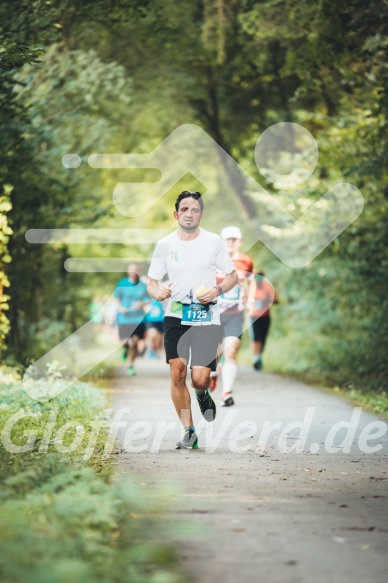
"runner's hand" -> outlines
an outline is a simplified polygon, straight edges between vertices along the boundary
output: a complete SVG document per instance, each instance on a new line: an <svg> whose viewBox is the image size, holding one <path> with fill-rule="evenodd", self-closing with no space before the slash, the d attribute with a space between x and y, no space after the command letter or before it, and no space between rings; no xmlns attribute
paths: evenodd
<svg viewBox="0 0 388 583"><path fill-rule="evenodd" d="M197 297L200 303L205 304L209 304L207 303L213 302L218 295L218 291L217 288L213 287L214 288L210 288L203 292L199 295Z"/></svg>
<svg viewBox="0 0 388 583"><path fill-rule="evenodd" d="M158 301L163 301L172 295L171 287L172 283L168 283L167 285L160 285L159 288L159 294L157 298Z"/></svg>

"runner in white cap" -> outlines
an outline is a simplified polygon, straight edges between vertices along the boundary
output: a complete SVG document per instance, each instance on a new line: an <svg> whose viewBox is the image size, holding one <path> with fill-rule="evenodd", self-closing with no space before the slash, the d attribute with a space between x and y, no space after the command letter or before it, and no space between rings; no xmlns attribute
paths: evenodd
<svg viewBox="0 0 388 583"><path fill-rule="evenodd" d="M232 393L237 373L237 355L241 340L244 320L244 311L246 307L247 300L253 300L256 288L256 284L253 275L253 261L251 257L239 251L242 243L242 235L239 227L230 226L224 228L221 233L221 238L225 240L226 246L238 275L238 283L229 291L221 295L218 301L220 309L224 363L222 367L222 389L221 406L230 406L234 404ZM217 383L216 373L212 373L212 378L210 390L214 390ZM224 273L217 272L217 284L222 284Z"/></svg>

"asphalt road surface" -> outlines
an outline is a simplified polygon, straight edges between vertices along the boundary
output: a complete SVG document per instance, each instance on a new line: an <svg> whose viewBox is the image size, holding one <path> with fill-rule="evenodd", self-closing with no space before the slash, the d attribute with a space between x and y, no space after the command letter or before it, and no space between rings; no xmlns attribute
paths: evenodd
<svg viewBox="0 0 388 583"><path fill-rule="evenodd" d="M117 448L114 463L118 473L136 479L144 489L170 486L173 490L167 517L176 524L170 538L178 547L183 564L196 581L207 583L265 582L270 583L370 583L386 581L388 569L388 437L384 420L355 408L339 397L297 381L271 374L240 368L235 391L236 406L228 408L219 408L214 423L204 423L195 399L193 403L194 418L199 438L199 450L181 451L173 449L180 436L180 427L169 395L169 369L165 363L139 359L137 363L138 376L129 378L122 367L117 367L117 377L109 382L108 396L115 413L112 430L117 432ZM214 394L218 402L221 393L218 388Z"/></svg>

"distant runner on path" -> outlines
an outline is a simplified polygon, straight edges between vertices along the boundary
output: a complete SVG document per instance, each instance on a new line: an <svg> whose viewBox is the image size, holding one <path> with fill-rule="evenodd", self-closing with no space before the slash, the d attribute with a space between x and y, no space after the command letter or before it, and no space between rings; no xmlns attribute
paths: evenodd
<svg viewBox="0 0 388 583"><path fill-rule="evenodd" d="M128 276L119 281L115 290L114 295L118 304L118 329L120 341L123 341L123 350L122 359L124 362L128 360L128 367L127 372L131 376L136 374L134 366L134 362L138 353L138 341L144 338L145 326L143 319L145 316L144 307L149 298L147 291L146 284L139 279L139 267L137 263L131 263L128 267Z"/></svg>
<svg viewBox="0 0 388 583"><path fill-rule="evenodd" d="M163 344L164 326L164 308L162 303L158 301L154 301L146 307L147 311L145 320L146 328L146 344L147 348L146 357L153 359L160 359L160 354L159 354Z"/></svg>
<svg viewBox="0 0 388 583"><path fill-rule="evenodd" d="M265 345L271 322L270 311L270 305L279 303L275 290L268 280L264 277L265 273L261 271L254 275L255 283L255 290L254 301L249 304L248 311L250 323L249 332L251 341L253 364L253 368L259 372L262 368L262 355Z"/></svg>
<svg viewBox="0 0 388 583"><path fill-rule="evenodd" d="M187 365L191 367L191 380L202 415L209 421L215 420L216 406L208 390L210 382L210 372L216 370L217 362L217 352L220 336L220 317L217 297L231 289L238 281L237 275L226 248L220 236L198 227L203 215L204 205L200 192L183 191L176 199L174 217L178 224L178 230L160 240L156 245L148 274L149 278L148 293L159 302L169 298L165 312L165 340L166 360L170 367L172 400L185 431L183 439L176 444L176 449L186 448L193 449L198 448L198 441L193 424L190 394L186 384ZM226 275L221 287L216 285L216 269L222 270ZM166 273L170 281L166 286L162 281Z"/></svg>

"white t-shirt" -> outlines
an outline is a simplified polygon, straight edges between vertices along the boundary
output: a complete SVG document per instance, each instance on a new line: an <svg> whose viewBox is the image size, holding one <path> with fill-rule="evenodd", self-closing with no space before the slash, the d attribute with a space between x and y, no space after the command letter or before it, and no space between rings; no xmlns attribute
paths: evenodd
<svg viewBox="0 0 388 583"><path fill-rule="evenodd" d="M180 239L177 231L161 239L156 245L148 274L151 279L162 280L166 274L172 285L172 295L169 299L164 316L169 316L181 318L182 314L176 303L189 304L193 302L198 302L195 291L202 286L209 288L216 286L216 270L218 269L227 274L231 273L235 268L226 248L224 241L216 234L200 229L198 237L192 240L186 241ZM211 324L220 324L219 308L217 304L210 306L211 312ZM197 322L192 325L205 325L205 323Z"/></svg>

